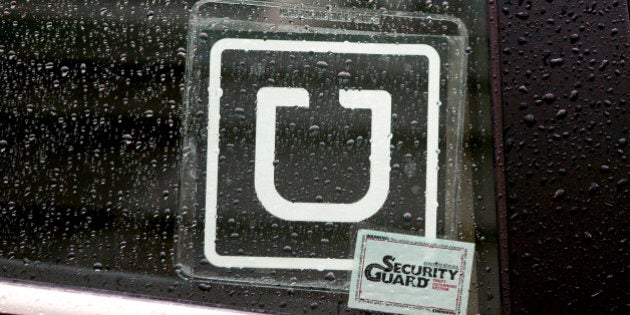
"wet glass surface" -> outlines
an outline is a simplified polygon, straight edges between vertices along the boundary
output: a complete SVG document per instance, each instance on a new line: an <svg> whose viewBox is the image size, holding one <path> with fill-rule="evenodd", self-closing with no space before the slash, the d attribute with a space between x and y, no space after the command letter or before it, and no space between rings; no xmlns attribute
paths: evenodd
<svg viewBox="0 0 630 315"><path fill-rule="evenodd" d="M0 258L3 278L47 283L206 304L253 309L324 312L344 311L344 294L295 289L272 289L181 278L175 248L181 244L176 232L179 208L181 156L185 154L183 116L197 114L184 112L185 75L187 26L194 1L59 1L50 3L13 1L5 4L0 24L0 85L2 92L0 126L0 241ZM445 4L398 2L394 3L340 2L332 6L359 7L381 13L381 9L458 15L471 30L469 46L465 50L470 63L468 79L468 110L464 129L463 168L469 173L461 195L485 197L455 201L478 212L479 227L475 234L471 218L443 218L452 224L439 227L442 233L456 231L454 238L476 239L481 249L478 269L491 271L484 289L494 293L479 298L481 307L496 309L498 292L496 259L490 123L487 99L486 43L483 4L458 1ZM284 197L310 200L318 198L306 190L322 188L321 198L349 202L367 188L354 186L366 177L366 148L360 143L370 137L364 126L338 125L330 140L325 131L333 126L324 117L318 118L318 135L310 122L293 121L293 109L279 115L279 135L295 132L314 142L308 144L316 151L322 141L334 144L332 151L324 152L322 164L313 164L297 177L294 165L279 163L278 176L291 184L277 186ZM422 153L414 148L423 144L423 125L421 112L399 113L397 124L409 131L394 140L393 174L404 182L405 174L423 175ZM367 62L350 55L335 59L324 56L303 57L312 61L311 69L317 71L317 61L327 61L326 78L340 88L348 84L377 87L366 74L384 69L364 69ZM373 218L374 222L388 220L395 229L422 230L422 217L402 208L423 200L423 194L406 191L394 199L406 198L398 212ZM345 163L332 160L346 152L364 150L361 165L350 171ZM247 233L253 221L238 225L237 218L223 217L224 234ZM334 233L337 227L323 224L315 238L337 244L336 239L348 240L348 235ZM293 233L305 238L309 229L297 228L283 236L291 250L275 249L281 255L292 255L296 248ZM353 59L349 74L366 71L362 81L345 81L346 59ZM251 108L241 107L244 112L226 108L226 115L243 115L247 118L240 122L246 126ZM352 249L332 244L326 248L344 257ZM289 156L293 139L277 145L282 155ZM309 179L322 167L328 167L330 178ZM395 72L406 73L405 64L419 61L395 60ZM406 88L385 75L380 79L401 91ZM356 181L345 186L328 184L350 176ZM300 162L308 158L305 150L286 160ZM332 281L326 272L317 272L314 278ZM228 240L223 249L228 252L237 250ZM226 130L240 139L242 130ZM357 190L354 194L337 194L337 187L342 191ZM291 123L306 126L292 130ZM241 150L230 158L243 157ZM311 248L299 252L308 256ZM361 112L352 115L370 118ZM315 97L310 103L320 106ZM284 61L291 56L277 56ZM250 247L244 251L261 250Z"/></svg>

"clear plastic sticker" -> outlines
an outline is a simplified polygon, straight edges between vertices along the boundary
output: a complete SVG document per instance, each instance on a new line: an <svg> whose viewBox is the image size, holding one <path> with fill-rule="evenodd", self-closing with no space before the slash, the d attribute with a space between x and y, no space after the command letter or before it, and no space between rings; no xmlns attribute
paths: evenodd
<svg viewBox="0 0 630 315"><path fill-rule="evenodd" d="M196 278L275 285L285 285L347 290L357 232L361 228L437 238L448 237L448 221L458 210L460 155L465 90L466 30L456 19L445 16L412 16L389 12L311 8L303 6L225 1L200 3L195 8L190 21L187 74L177 262L183 275Z"/></svg>

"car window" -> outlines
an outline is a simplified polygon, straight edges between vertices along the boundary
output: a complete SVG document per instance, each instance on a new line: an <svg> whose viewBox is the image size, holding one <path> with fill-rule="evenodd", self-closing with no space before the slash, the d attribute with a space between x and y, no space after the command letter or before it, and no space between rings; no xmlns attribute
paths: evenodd
<svg viewBox="0 0 630 315"><path fill-rule="evenodd" d="M0 80L3 94L0 122L1 279L35 285L232 309L280 312L346 312L357 233L363 229L476 243L468 310L498 312L500 291L496 233L492 125L489 103L488 48L486 6L482 1L417 2L335 1L327 4L292 2L100 1L12 1L6 4L0 22Z"/></svg>

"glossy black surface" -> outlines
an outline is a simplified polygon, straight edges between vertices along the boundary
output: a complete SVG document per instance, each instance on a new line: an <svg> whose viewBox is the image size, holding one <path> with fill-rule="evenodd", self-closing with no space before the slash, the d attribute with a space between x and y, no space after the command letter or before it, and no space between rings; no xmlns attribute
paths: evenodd
<svg viewBox="0 0 630 315"><path fill-rule="evenodd" d="M503 1L495 3L499 18L501 94L503 128L509 248L509 270L511 305L513 314L628 314L628 259L627 244L629 216L628 197L630 170L628 159L628 99L630 88L627 63L630 39L629 32L628 2L624 1L585 2L549 0L545 1Z"/></svg>

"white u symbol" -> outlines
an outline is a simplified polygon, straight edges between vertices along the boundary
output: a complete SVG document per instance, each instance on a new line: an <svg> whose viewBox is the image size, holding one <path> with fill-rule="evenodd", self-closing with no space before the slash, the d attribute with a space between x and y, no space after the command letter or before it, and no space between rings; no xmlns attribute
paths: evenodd
<svg viewBox="0 0 630 315"><path fill-rule="evenodd" d="M359 222L366 219L378 212L388 197L390 177L391 96L387 91L379 90L339 90L339 102L343 107L351 109L369 109L372 113L371 125L370 170L370 179L369 188L364 197L353 203L331 203L291 202L280 195L276 189L274 181L274 176L276 107L309 107L309 94L304 88L264 87L258 91L257 96L255 170L255 187L257 195L264 208L272 214L284 220L293 221Z"/></svg>

